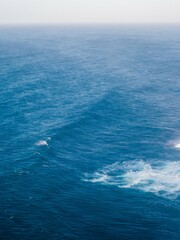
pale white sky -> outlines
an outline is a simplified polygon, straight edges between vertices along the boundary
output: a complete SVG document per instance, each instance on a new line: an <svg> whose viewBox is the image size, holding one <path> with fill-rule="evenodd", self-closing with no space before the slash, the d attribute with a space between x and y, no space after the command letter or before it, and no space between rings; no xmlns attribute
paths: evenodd
<svg viewBox="0 0 180 240"><path fill-rule="evenodd" d="M0 0L0 24L37 23L106 23L143 22L141 23L150 22L180 22L180 0Z"/></svg>

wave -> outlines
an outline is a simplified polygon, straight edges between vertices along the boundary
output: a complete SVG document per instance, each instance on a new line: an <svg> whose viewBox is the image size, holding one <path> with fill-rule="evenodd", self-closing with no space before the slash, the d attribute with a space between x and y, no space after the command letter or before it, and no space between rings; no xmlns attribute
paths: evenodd
<svg viewBox="0 0 180 240"><path fill-rule="evenodd" d="M150 162L146 162L142 160L136 161L131 161L120 163L115 163L111 165L108 165L97 171L92 174L85 174L85 178L82 180L94 183L98 183L116 186L120 188L131 188L153 193L159 196L175 199L180 195L180 162L176 161L172 162L170 161L162 162L157 162L154 164Z"/></svg>
<svg viewBox="0 0 180 240"><path fill-rule="evenodd" d="M122 97L113 89L110 89L95 97L95 99L91 99L90 102L86 103L84 107L76 107L78 106L73 107L77 110L73 110L72 113L69 118L65 119L65 121L58 122L57 126L53 127L48 134L49 136L50 134L52 138L57 136L58 137L59 136L59 132L62 133L63 131L66 132L71 132L73 128L74 129L79 129L80 131L84 128L83 127L88 125L88 122L92 128L93 123L95 126L97 122L98 123L99 123L99 119L104 118L105 114L106 115L113 117L111 113L113 108L118 108L116 107L118 106L113 103L116 102Z"/></svg>

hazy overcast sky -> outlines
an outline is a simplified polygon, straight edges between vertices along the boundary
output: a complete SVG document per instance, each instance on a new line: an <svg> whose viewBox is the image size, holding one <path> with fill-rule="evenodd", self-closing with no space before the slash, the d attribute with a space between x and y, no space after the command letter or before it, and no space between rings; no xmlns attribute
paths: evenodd
<svg viewBox="0 0 180 240"><path fill-rule="evenodd" d="M81 23L92 23L101 22L99 23L108 22L110 23L115 22L119 23L124 22L180 22L180 0L0 0L0 24L9 23Z"/></svg>

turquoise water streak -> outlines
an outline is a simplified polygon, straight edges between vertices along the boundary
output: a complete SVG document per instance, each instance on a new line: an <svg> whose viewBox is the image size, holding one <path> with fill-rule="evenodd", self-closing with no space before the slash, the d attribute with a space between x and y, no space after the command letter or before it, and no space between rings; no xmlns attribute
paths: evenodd
<svg viewBox="0 0 180 240"><path fill-rule="evenodd" d="M29 240L61 239L86 240L116 240L144 239L149 240L180 239L180 77L180 26L176 25L150 26L134 26L127 25L90 26L34 26L0 27L0 182L0 239Z"/></svg>

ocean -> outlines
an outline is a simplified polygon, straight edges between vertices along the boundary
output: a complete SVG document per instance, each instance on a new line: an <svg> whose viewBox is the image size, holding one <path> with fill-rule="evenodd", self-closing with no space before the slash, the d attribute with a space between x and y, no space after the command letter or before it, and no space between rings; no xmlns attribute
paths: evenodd
<svg viewBox="0 0 180 240"><path fill-rule="evenodd" d="M0 26L0 33L0 224L0 240L58 240L62 239L71 240L172 240L180 239L180 72L180 25L129 25L74 25Z"/></svg>

